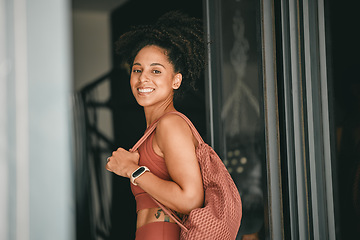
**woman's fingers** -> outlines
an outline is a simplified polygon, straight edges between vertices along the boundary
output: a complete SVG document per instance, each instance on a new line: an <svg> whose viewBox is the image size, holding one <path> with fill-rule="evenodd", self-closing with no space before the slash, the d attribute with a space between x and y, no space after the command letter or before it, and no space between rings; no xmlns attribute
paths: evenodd
<svg viewBox="0 0 360 240"><path fill-rule="evenodd" d="M133 167L138 165L139 159L139 155L138 151L132 152L130 152L122 148L119 148L115 151L113 151L112 156L107 158L106 169L111 172L113 172L118 175L125 177L128 177L128 173L129 169L135 168Z"/></svg>

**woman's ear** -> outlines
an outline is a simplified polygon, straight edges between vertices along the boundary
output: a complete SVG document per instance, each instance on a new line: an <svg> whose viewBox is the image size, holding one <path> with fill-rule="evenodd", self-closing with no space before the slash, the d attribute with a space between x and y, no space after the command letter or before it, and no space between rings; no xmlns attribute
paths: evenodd
<svg viewBox="0 0 360 240"><path fill-rule="evenodd" d="M178 89L181 85L182 79L182 75L181 73L177 73L174 77L173 85L173 89Z"/></svg>

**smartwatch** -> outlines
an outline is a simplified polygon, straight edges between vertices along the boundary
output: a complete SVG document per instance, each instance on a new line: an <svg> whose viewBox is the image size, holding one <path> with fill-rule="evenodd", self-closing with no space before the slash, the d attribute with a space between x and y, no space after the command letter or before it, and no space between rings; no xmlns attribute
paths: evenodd
<svg viewBox="0 0 360 240"><path fill-rule="evenodd" d="M150 170L145 166L140 166L139 168L134 171L131 175L130 179L131 183L135 185L136 186L138 185L135 182L136 179L138 178L147 171L150 172Z"/></svg>

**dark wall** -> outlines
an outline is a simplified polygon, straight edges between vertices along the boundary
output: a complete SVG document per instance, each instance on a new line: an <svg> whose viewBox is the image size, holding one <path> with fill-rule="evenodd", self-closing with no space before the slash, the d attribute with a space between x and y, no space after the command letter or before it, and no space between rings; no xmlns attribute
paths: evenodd
<svg viewBox="0 0 360 240"><path fill-rule="evenodd" d="M332 96L332 108L330 110L334 120L334 130L336 138L336 164L335 168L336 176L334 184L336 214L336 221L337 231L339 239L350 239L360 235L360 80L358 69L360 64L359 49L360 38L358 32L358 10L352 6L343 2L332 0L326 2L327 18L327 31L328 57L329 85Z"/></svg>

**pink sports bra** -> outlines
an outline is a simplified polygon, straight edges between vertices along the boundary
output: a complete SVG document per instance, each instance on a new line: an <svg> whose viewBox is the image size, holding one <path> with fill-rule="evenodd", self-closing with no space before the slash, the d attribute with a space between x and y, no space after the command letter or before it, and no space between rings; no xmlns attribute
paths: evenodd
<svg viewBox="0 0 360 240"><path fill-rule="evenodd" d="M167 170L166 164L165 163L165 159L156 154L153 149L153 141L155 130L144 142L138 149L140 156L139 162L139 166L147 166L153 174L165 180L169 180L171 179ZM137 211L144 209L150 208L154 208L159 207L150 196L142 189L138 186L131 185L131 189L136 201Z"/></svg>

